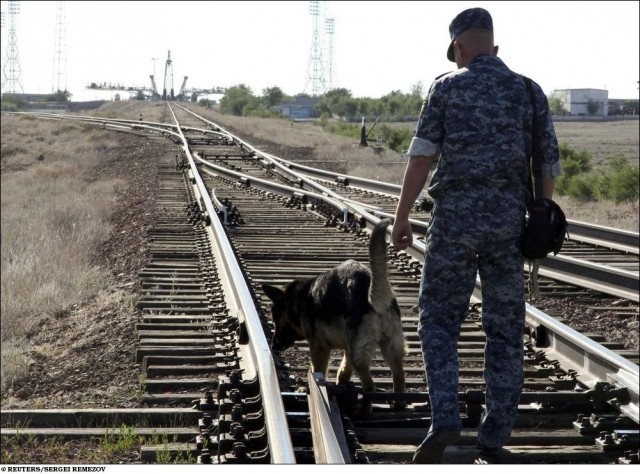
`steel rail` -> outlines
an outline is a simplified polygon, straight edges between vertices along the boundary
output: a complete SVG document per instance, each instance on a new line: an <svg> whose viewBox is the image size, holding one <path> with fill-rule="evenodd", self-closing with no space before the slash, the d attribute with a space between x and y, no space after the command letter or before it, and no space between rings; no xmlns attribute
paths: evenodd
<svg viewBox="0 0 640 474"><path fill-rule="evenodd" d="M220 258L218 269L229 306L244 326L249 336L250 348L249 358L255 366L256 374L260 382L267 434L272 464L295 464L296 460L281 394L278 389L278 378L272 355L261 325L259 316L250 292L226 235L211 202L207 189L198 172L187 141L179 127L178 129L183 141L183 149L191 168L191 175L198 193L201 197L208 215L210 224L207 228L215 254ZM174 120L179 124L174 112L170 107Z"/></svg>
<svg viewBox="0 0 640 474"><path fill-rule="evenodd" d="M560 255L551 255L541 261L539 274L546 277L570 283L580 287L587 288L603 293L624 298L630 301L639 302L640 298L639 291L639 273L620 269L584 260Z"/></svg>
<svg viewBox="0 0 640 474"><path fill-rule="evenodd" d="M350 458L346 443L343 426L339 416L339 409L334 405L335 410L331 410L331 403L328 397L324 378L321 373L314 373L309 370L307 377L309 388L309 404L314 452L314 457L316 464L346 464Z"/></svg>
<svg viewBox="0 0 640 474"><path fill-rule="evenodd" d="M611 404L637 423L639 422L639 366L624 358L607 348L574 330L530 304L525 303L526 311L525 324L531 331L532 342L535 347L543 350L548 360L557 360L562 368L568 371L573 369L576 373L576 379L591 389L599 382L609 382L624 392L624 396L619 395L615 400L610 400ZM471 303L481 303L481 278L477 277L473 294L471 299Z"/></svg>
<svg viewBox="0 0 640 474"><path fill-rule="evenodd" d="M623 298L636 302L640 301L639 286L639 273L581 259L560 255L549 255L545 258L540 260L539 275L549 278L568 282L580 287ZM638 254L638 247L632 248L625 244L610 243L605 240L598 240L599 245L633 254ZM428 226L427 222L415 219L409 219L413 233L426 235ZM635 233L606 228L602 228L606 235L611 235L615 239L626 234L631 236ZM414 238L414 243L408 251L414 258L419 258L423 253L422 247ZM394 219L394 214L376 209L370 208L370 212L377 217ZM573 239L591 243L596 243L594 239L577 237Z"/></svg>
<svg viewBox="0 0 640 474"><path fill-rule="evenodd" d="M322 170L302 165L278 157L274 157L286 166L293 170L319 179L323 179L327 181L334 181L343 180L348 186L364 190L377 192L382 194L386 194L397 198L400 194L402 186L398 185L349 175L339 174L330 171ZM421 197L427 194L423 190Z"/></svg>
<svg viewBox="0 0 640 474"><path fill-rule="evenodd" d="M601 246L637 255L639 254L639 233L592 224L574 220L568 220L570 239ZM295 163L278 157L274 157L291 169L296 170L313 177L335 182L341 180L346 181L348 186L368 191L374 191L396 197L400 196L401 186L369 179L317 169ZM427 194L423 190L422 198Z"/></svg>
<svg viewBox="0 0 640 474"><path fill-rule="evenodd" d="M639 423L639 379L640 375L639 366L631 362L574 330L566 326L538 309L527 304L527 324L535 329L536 347L543 348L549 360L557 359L563 369L572 369L577 371L577 379L589 387L593 387L597 383L603 381L609 382L625 391L625 396L620 395L609 402L634 421Z"/></svg>
<svg viewBox="0 0 640 474"><path fill-rule="evenodd" d="M299 188L295 188L284 184L262 179L222 167L206 160L202 159L197 152L193 153L194 160L203 166L212 170L213 174L219 175L231 180L246 184L257 189L270 193L277 194L284 196L302 195L310 199L314 199L322 201L343 213L348 209L344 203L331 198L325 195L319 194Z"/></svg>
<svg viewBox="0 0 640 474"><path fill-rule="evenodd" d="M569 220L568 230L572 240L574 240L617 250L631 254L639 255L639 232L627 231L579 221Z"/></svg>

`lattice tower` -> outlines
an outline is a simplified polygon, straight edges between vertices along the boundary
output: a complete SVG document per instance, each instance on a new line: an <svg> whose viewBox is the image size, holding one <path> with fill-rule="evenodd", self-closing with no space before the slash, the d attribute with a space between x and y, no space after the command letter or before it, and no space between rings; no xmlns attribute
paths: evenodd
<svg viewBox="0 0 640 474"><path fill-rule="evenodd" d="M15 94L19 91L24 93L21 81L21 71L19 63L18 54L16 26L16 18L20 8L18 0L9 0L8 4L9 22L9 29L6 59L3 68L4 81L2 85L2 91Z"/></svg>
<svg viewBox="0 0 640 474"><path fill-rule="evenodd" d="M311 94L314 96L322 95L325 91L325 85L324 70L322 56L322 46L320 34L321 1L309 1L310 7L309 11L312 17L312 40L308 70L308 75L304 90L306 91L310 83L311 85Z"/></svg>
<svg viewBox="0 0 640 474"><path fill-rule="evenodd" d="M334 44L335 22L335 18L325 18L325 33L324 37L325 53L324 55L325 59L325 76L326 92L336 87L337 80L336 79L336 75L334 57Z"/></svg>
<svg viewBox="0 0 640 474"><path fill-rule="evenodd" d="M0 29L3 30L5 29L5 12L1 10L0 15ZM0 65L4 65L4 57L5 59L4 51L1 47L0 49L1 57L0 61ZM4 74L0 74L0 89L3 88L4 82Z"/></svg>
<svg viewBox="0 0 640 474"><path fill-rule="evenodd" d="M53 75L52 88L52 92L63 91L67 91L66 76L66 28L65 1L57 1L56 20L54 46Z"/></svg>

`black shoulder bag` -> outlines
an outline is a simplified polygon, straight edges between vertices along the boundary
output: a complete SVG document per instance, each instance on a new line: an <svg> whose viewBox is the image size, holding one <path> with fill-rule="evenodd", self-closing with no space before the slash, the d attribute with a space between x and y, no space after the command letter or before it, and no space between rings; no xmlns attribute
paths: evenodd
<svg viewBox="0 0 640 474"><path fill-rule="evenodd" d="M527 214L525 230L521 245L521 250L524 257L530 260L544 259L551 252L556 255L560 252L567 232L567 224L566 217L559 205L552 200L542 197L542 167L541 158L537 144L537 119L536 102L531 79L522 75L528 90L533 110L533 115L531 133L531 146L529 150L528 167L528 183L530 194L530 198L527 204Z"/></svg>

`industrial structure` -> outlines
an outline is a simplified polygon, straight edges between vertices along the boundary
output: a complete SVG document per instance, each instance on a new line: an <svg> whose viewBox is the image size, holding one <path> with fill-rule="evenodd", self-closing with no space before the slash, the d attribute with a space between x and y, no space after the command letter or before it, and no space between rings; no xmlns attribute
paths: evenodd
<svg viewBox="0 0 640 474"><path fill-rule="evenodd" d="M564 114L579 116L591 116L595 115L604 116L608 116L608 91L604 89L564 89L560 90L555 90L551 92L550 97L557 98L561 103Z"/></svg>
<svg viewBox="0 0 640 474"><path fill-rule="evenodd" d="M165 64L164 83L162 96L162 100L168 100L166 99L174 100L175 98L173 86L173 63L172 63L170 51L168 51L168 56ZM169 91L169 95L167 95L167 91Z"/></svg>
<svg viewBox="0 0 640 474"><path fill-rule="evenodd" d="M175 94L174 85L173 62L169 49L165 63L162 94L158 90L155 74L155 62L157 58L151 58L154 63L154 67L153 74L149 75L151 83L151 87L141 86L125 86L121 84L101 83L91 83L86 89L121 91L126 91L135 94L138 99L143 95L145 99L154 100L175 100L182 101L186 100L197 101L197 96L208 94L224 94L227 88L219 87L215 87L207 89L199 88L194 88L188 89L186 84L189 76L183 76L183 81L177 95Z"/></svg>
<svg viewBox="0 0 640 474"><path fill-rule="evenodd" d="M16 17L20 9L18 0L8 0L9 28L7 44L7 52L3 69L3 73L1 91L14 94L19 92L24 93L21 81L21 71L19 61L16 26Z"/></svg>

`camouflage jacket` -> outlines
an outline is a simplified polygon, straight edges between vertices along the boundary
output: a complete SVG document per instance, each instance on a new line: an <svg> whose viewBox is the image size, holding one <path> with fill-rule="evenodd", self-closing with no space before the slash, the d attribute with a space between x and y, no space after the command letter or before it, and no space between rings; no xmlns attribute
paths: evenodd
<svg viewBox="0 0 640 474"><path fill-rule="evenodd" d="M415 136L408 151L409 155L424 155L438 157L438 163L429 187L429 193L435 198L439 190L465 183L476 183L489 186L510 187L527 186L527 157L533 113L530 97L522 76L510 70L498 56L478 55L468 66L437 78L432 84L422 109ZM544 177L556 177L561 173L558 145L546 97L539 85L533 82L536 97L538 137L534 137L542 158L542 173Z"/></svg>

